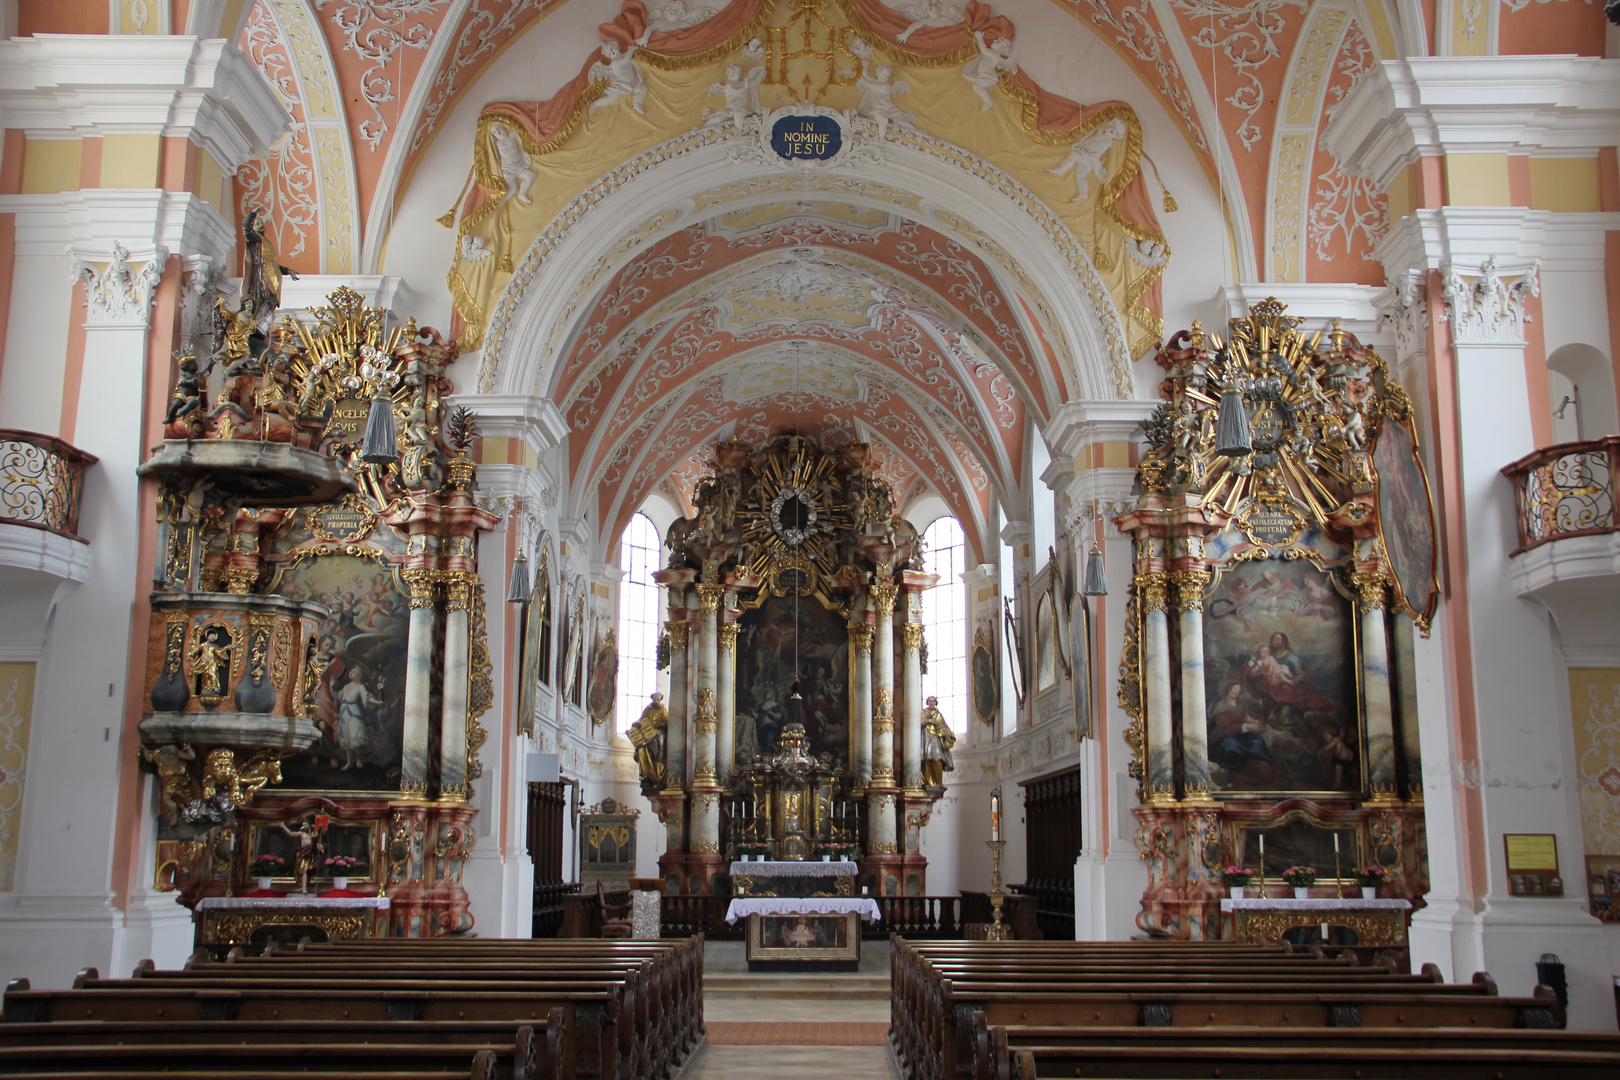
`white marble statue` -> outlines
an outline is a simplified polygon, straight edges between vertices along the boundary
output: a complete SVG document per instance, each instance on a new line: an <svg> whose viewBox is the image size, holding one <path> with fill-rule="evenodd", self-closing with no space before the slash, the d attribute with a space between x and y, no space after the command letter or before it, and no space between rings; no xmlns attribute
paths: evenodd
<svg viewBox="0 0 1620 1080"><path fill-rule="evenodd" d="M1083 201L1089 196L1089 180L1092 175L1105 182L1108 178L1108 168L1102 159L1115 143L1126 136L1128 130L1123 120L1117 118L1107 122L1094 132L1073 144L1068 155L1060 165L1047 171L1054 176L1062 176L1072 169L1077 183L1077 193L1071 201Z"/></svg>
<svg viewBox="0 0 1620 1080"><path fill-rule="evenodd" d="M633 56L637 50L634 44L623 50L617 41L608 39L602 41L600 49L604 60L594 63L587 74L592 82L610 79L610 84L602 94L588 109L591 114L627 95L632 95L632 105L639 114L644 112L643 103L648 90Z"/></svg>
<svg viewBox="0 0 1620 1080"><path fill-rule="evenodd" d="M979 47L979 55L968 62L963 69L963 75L981 98L982 104L981 111L988 111L993 105L988 88L997 84L1001 71L1017 71L1017 63L1012 59L1013 41L1009 37L997 38L993 44L987 44L984 31L975 31L973 35Z"/></svg>
<svg viewBox="0 0 1620 1080"><path fill-rule="evenodd" d="M493 123L489 129L489 136L500 174L505 182L507 190L502 203L515 199L521 204L528 205L532 203L531 189L536 179L532 159L523 147L520 136L509 125L502 123Z"/></svg>
<svg viewBox="0 0 1620 1080"><path fill-rule="evenodd" d="M911 94L911 89L905 82L892 80L892 67L887 64L881 64L869 75L863 73L855 84L862 94L857 110L859 115L879 123L879 139L885 138L889 121L904 124L914 124L917 117L913 114L901 111L892 101L892 94Z"/></svg>
<svg viewBox="0 0 1620 1080"><path fill-rule="evenodd" d="M712 83L708 93L713 96L722 96L726 99L724 107L706 115L705 124L723 124L728 118L732 121L735 131L741 133L750 114L760 111L758 87L766 74L766 67L754 67L745 74L740 64L730 64L726 69L726 82Z"/></svg>
<svg viewBox="0 0 1620 1080"><path fill-rule="evenodd" d="M719 9L711 7L698 7L688 10L682 0L670 0L669 4L652 12L646 27L642 34L636 41L637 46L645 46L653 33L665 33L697 25L704 22L718 14Z"/></svg>
<svg viewBox="0 0 1620 1080"><path fill-rule="evenodd" d="M922 28L942 28L958 25L964 21L963 8L936 0L923 0L917 3L895 5L895 10L914 21L896 37L896 41L903 45L913 33Z"/></svg>

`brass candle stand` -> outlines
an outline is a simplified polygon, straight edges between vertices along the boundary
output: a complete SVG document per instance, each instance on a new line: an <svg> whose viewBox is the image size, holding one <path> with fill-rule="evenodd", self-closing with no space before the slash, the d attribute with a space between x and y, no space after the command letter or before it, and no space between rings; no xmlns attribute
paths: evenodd
<svg viewBox="0 0 1620 1080"><path fill-rule="evenodd" d="M1003 884L1001 870L1001 852L1006 842L1001 840L986 841L992 852L992 884L990 896L992 911L992 922L986 931L986 941L1004 941L1011 940L1010 929L1003 924L1002 908L1004 901Z"/></svg>

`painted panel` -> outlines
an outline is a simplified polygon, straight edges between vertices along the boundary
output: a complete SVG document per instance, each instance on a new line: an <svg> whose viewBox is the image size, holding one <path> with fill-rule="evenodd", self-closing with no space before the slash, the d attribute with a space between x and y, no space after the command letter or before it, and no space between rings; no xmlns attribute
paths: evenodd
<svg viewBox="0 0 1620 1080"><path fill-rule="evenodd" d="M741 615L736 660L736 760L740 763L770 753L776 738L790 717L789 696L796 676L801 683L802 719L812 757L830 756L838 770L846 769L850 760L848 706L848 631L843 616L810 597L769 597L764 604Z"/></svg>
<svg viewBox="0 0 1620 1080"><path fill-rule="evenodd" d="M1568 671L1585 852L1589 855L1620 856L1620 668L1572 668Z"/></svg>
<svg viewBox="0 0 1620 1080"><path fill-rule="evenodd" d="M36 664L32 662L0 662L0 892L13 889L20 836L20 819L23 800L29 738L33 707Z"/></svg>

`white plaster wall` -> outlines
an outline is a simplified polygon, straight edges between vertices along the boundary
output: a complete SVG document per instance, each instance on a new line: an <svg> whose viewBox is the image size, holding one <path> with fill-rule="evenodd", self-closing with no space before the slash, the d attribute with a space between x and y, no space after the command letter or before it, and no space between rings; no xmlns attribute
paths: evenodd
<svg viewBox="0 0 1620 1080"><path fill-rule="evenodd" d="M74 318L82 318L82 312L72 311L72 290L67 286L72 260L64 254L34 254L19 244L11 290L9 319L4 344L4 364L0 371L0 427L60 435L63 387L68 330Z"/></svg>

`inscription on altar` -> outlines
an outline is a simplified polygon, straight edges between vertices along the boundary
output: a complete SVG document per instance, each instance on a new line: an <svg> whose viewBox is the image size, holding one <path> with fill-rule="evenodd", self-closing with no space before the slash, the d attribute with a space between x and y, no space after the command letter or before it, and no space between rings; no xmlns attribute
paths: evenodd
<svg viewBox="0 0 1620 1080"><path fill-rule="evenodd" d="M841 125L831 117L814 115L788 115L780 118L772 125L770 142L773 152L786 161L827 161L836 157L843 147L843 135Z"/></svg>

